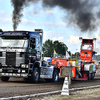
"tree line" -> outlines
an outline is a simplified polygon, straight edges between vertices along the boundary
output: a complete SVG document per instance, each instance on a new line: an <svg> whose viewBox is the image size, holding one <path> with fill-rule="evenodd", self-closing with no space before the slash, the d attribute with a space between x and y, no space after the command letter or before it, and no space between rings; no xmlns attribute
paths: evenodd
<svg viewBox="0 0 100 100"><path fill-rule="evenodd" d="M53 42L53 41L49 39L44 42L46 43L43 43L43 45L42 49L45 57L52 57L54 52L54 50L55 50L57 54L66 55L66 52L67 50L70 55L72 54L70 53L72 52L68 51L68 48L63 42L60 42L57 40Z"/></svg>
<svg viewBox="0 0 100 100"><path fill-rule="evenodd" d="M60 42L57 40L53 42L53 41L49 39L44 42L46 43L43 43L43 47L42 48L44 55L44 57L53 57L54 55L54 49L58 55L66 55L66 50L68 52L70 56L72 56L73 59L78 58L80 58L80 53L78 52L73 53L75 54L71 54L71 51L68 51L68 47L66 46L67 45L62 42Z"/></svg>

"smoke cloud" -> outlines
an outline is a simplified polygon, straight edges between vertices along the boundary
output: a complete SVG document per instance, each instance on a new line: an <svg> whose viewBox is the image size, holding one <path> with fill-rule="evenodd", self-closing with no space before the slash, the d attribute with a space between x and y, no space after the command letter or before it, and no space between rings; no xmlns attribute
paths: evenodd
<svg viewBox="0 0 100 100"><path fill-rule="evenodd" d="M56 6L60 7L60 8L65 10L66 11L65 15L67 15L68 12L69 15L67 16L70 16L65 18L69 18L69 21L74 22L81 30L82 31L89 31L87 30L92 31L95 27L95 26L93 22L95 21L95 17L92 11L94 6L95 6L94 2L91 0L43 0L43 6L53 8L51 7L56 7Z"/></svg>
<svg viewBox="0 0 100 100"><path fill-rule="evenodd" d="M24 7L28 6L31 1L33 4L37 2L38 1L40 0L11 0L12 6L14 7L12 20L13 24L13 26L14 32L16 30L18 25L21 21L21 17L23 16L22 12Z"/></svg>
<svg viewBox="0 0 100 100"><path fill-rule="evenodd" d="M12 20L13 24L13 26L14 32L16 30L17 26L21 20L19 19L21 18L23 14L22 13L23 7L26 1L27 0L11 0L13 7L14 7ZM22 1L23 1L23 2L22 3Z"/></svg>
<svg viewBox="0 0 100 100"><path fill-rule="evenodd" d="M97 7L96 2L96 0L94 3L94 0L11 0L13 7L14 7L12 20L13 22L13 27L15 31L17 28L17 26L21 20L22 15L23 17L22 11L24 7L28 6L28 4L32 2L34 6L34 3L37 3L38 1L42 1L42 3L43 7L48 8L48 7L50 8L59 7L62 11L64 10L66 17L67 15L66 19L70 19L68 20L71 21L75 23L81 30L82 31L92 31L96 27L94 23L96 19L96 17L100 15L99 11L95 17L95 13L94 15L93 10L94 9L96 5Z"/></svg>

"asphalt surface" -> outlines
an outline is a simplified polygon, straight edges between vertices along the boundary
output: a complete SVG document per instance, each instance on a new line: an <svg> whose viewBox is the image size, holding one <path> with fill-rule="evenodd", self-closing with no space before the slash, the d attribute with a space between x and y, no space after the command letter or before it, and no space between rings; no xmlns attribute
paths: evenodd
<svg viewBox="0 0 100 100"><path fill-rule="evenodd" d="M61 80L57 83L49 82L44 81L46 80L40 80L39 83L29 83L24 80L21 78L10 78L8 82L4 82L0 81L0 98L12 97L13 96L27 95L39 93L49 92L53 91L62 90L63 82L63 80ZM100 85L100 74L98 74L100 73L96 74L96 76L94 80L80 81L76 81L72 80L72 84L71 84L70 88L76 88L90 86Z"/></svg>
<svg viewBox="0 0 100 100"><path fill-rule="evenodd" d="M54 83L50 82L46 82L45 80L40 80L39 83L29 83L25 81L21 78L10 78L8 82L1 82L0 80L0 98L11 97L12 96L27 95L33 94L46 92L58 90L61 90L63 82Z"/></svg>

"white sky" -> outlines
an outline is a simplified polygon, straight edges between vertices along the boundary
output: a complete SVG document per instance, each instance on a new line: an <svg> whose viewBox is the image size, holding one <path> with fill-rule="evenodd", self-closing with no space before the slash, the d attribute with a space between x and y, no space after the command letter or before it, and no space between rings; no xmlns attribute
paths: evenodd
<svg viewBox="0 0 100 100"><path fill-rule="evenodd" d="M48 39L54 40L52 41L59 40L60 42L64 42L67 46L69 51L71 51L73 53L77 51L78 52L80 52L80 45L81 41L79 41L79 37L88 38L97 38L96 45L96 49L99 55L100 51L100 30L99 26L100 26L98 23L98 28L93 32L82 33L78 27L73 23L69 23L69 21L65 20L65 12L59 8L56 8L58 7L52 9L48 8L48 9L42 7L41 4L42 3L36 4L35 5L31 4L31 5L25 8L24 7L22 20L21 22L18 26L17 30L21 30L34 31L34 29L43 29L44 33L43 42L44 42ZM2 31L7 31L11 30L11 31L13 30L12 21L12 16L13 8L11 4L10 0L0 0L0 28L4 30Z"/></svg>

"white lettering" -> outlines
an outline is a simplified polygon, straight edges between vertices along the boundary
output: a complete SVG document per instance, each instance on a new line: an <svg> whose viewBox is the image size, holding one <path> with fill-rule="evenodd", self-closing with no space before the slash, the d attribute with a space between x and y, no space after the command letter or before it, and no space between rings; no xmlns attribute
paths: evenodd
<svg viewBox="0 0 100 100"><path fill-rule="evenodd" d="M3 33L3 35L23 35L23 33L18 33L12 32L14 33Z"/></svg>

